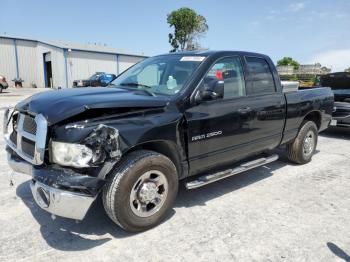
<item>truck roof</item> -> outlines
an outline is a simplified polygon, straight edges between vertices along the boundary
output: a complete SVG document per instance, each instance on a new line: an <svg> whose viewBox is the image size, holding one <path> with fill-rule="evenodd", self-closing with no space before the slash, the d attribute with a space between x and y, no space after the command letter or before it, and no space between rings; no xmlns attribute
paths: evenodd
<svg viewBox="0 0 350 262"><path fill-rule="evenodd" d="M223 55L237 55L254 56L267 57L269 56L259 53L243 51L217 50L199 50L197 51L188 51L174 52L162 54L163 55L185 55L200 56L204 56Z"/></svg>

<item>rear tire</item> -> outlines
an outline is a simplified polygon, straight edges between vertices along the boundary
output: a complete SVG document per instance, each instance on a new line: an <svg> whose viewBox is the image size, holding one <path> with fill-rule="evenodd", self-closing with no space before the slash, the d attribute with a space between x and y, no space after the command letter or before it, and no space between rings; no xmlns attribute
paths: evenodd
<svg viewBox="0 0 350 262"><path fill-rule="evenodd" d="M159 224L164 218L169 210L172 206L177 194L178 188L178 177L175 165L170 159L163 155L153 151L144 150L140 150L131 153L121 160L109 175L109 181L104 188L103 193L103 204L107 214L113 221L125 230L131 232L137 232L146 230Z"/></svg>
<svg viewBox="0 0 350 262"><path fill-rule="evenodd" d="M300 129L296 138L291 143L287 144L287 151L288 159L293 162L299 164L304 164L310 162L315 151L317 145L318 137L318 131L317 127L315 123L311 121L304 121Z"/></svg>

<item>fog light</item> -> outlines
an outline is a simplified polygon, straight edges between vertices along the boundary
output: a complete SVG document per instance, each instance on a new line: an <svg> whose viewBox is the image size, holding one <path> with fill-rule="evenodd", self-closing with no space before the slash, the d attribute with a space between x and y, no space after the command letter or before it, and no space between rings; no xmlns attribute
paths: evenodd
<svg viewBox="0 0 350 262"><path fill-rule="evenodd" d="M50 196L48 192L44 189L42 187L38 187L36 192L38 203L42 208L47 208L49 206L50 202Z"/></svg>

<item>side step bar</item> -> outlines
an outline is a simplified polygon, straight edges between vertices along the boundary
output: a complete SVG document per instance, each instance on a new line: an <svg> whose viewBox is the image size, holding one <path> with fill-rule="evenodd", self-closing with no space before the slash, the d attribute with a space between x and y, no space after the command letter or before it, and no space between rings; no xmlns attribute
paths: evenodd
<svg viewBox="0 0 350 262"><path fill-rule="evenodd" d="M237 167L212 174L207 174L202 176L195 180L186 183L185 185L187 189L194 189L211 183L243 172L275 161L279 158L277 154L273 154L273 155L266 157L264 157L244 163L243 163Z"/></svg>

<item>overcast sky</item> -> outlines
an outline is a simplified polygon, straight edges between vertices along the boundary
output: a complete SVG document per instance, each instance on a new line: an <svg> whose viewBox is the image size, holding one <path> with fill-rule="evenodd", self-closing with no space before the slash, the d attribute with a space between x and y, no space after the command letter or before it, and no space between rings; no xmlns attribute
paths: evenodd
<svg viewBox="0 0 350 262"><path fill-rule="evenodd" d="M201 46L215 50L220 49L254 51L269 54L275 61L284 56L290 56L302 63L312 63L319 62L327 66L331 66L334 71L341 71L350 66L350 0L315 0L301 1L281 0L217 1L197 0L187 1L179 0L175 1L167 0L137 1L133 0L121 1L98 1L68 0L51 1L1 0L0 34L38 39L43 40L56 40L80 43L98 43L133 52L142 52L147 55L152 55L169 52L168 35L171 30L166 22L166 15L175 9L186 6L192 8L200 14L206 17L209 28L207 35L201 40Z"/></svg>

